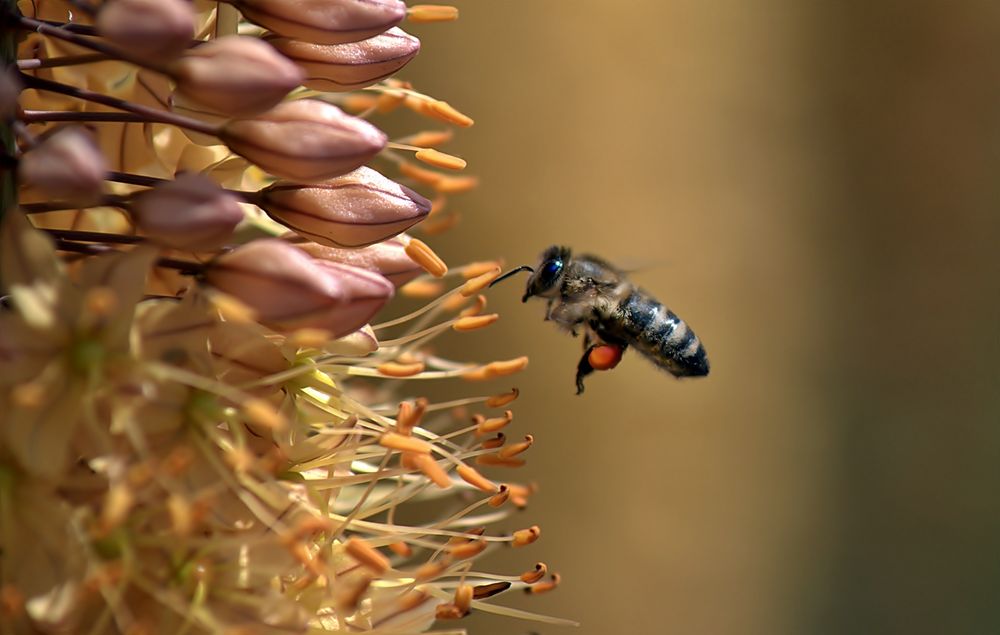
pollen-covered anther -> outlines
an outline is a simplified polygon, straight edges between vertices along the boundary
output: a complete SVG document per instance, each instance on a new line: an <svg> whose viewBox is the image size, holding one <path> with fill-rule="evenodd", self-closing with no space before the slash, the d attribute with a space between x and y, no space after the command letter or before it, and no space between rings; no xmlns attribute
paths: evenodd
<svg viewBox="0 0 1000 635"><path fill-rule="evenodd" d="M378 442L381 446L403 452L429 456L432 450L431 444L423 440L393 432L388 432L381 435Z"/></svg>
<svg viewBox="0 0 1000 635"><path fill-rule="evenodd" d="M471 606L471 601L473 598L473 586L466 584L461 584L455 589L454 601L455 605L463 611L468 612Z"/></svg>
<svg viewBox="0 0 1000 635"><path fill-rule="evenodd" d="M429 273L434 276L439 278L444 276L447 272L448 268L444 261L425 243L418 239L412 239L407 245L405 249L406 254L412 259L419 264Z"/></svg>
<svg viewBox="0 0 1000 635"><path fill-rule="evenodd" d="M258 398L251 398L242 403L242 412L247 419L249 423L254 424L273 431L281 431L287 429L288 423L284 416L273 407L268 401Z"/></svg>
<svg viewBox="0 0 1000 635"><path fill-rule="evenodd" d="M495 508L502 506L509 498L510 494L509 487L505 484L501 484L497 493L489 499L488 505Z"/></svg>
<svg viewBox="0 0 1000 635"><path fill-rule="evenodd" d="M398 164L398 168L401 174L420 183L433 186L443 180L446 176L437 172L423 168L407 161L403 161Z"/></svg>
<svg viewBox="0 0 1000 635"><path fill-rule="evenodd" d="M413 551L411 547L406 543L401 541L390 543L387 546L392 552L401 557L408 557L412 555Z"/></svg>
<svg viewBox="0 0 1000 635"><path fill-rule="evenodd" d="M514 468L521 467L526 464L525 460L517 458L503 458L496 454L483 454L476 457L476 465L495 467L507 467Z"/></svg>
<svg viewBox="0 0 1000 635"><path fill-rule="evenodd" d="M440 295L444 292L444 287L442 283L431 280L423 280L417 279L406 284L400 288L400 292L407 297L421 299L434 298Z"/></svg>
<svg viewBox="0 0 1000 635"><path fill-rule="evenodd" d="M415 158L423 162L438 168L453 170L461 170L467 167L467 162L462 158L442 152L432 148L427 148L419 150L415 154Z"/></svg>
<svg viewBox="0 0 1000 635"><path fill-rule="evenodd" d="M486 380L515 373L520 371L527 367L529 360L525 355L514 359L501 361L492 362L484 366L473 369L463 374L462 377L468 380L475 381Z"/></svg>
<svg viewBox="0 0 1000 635"><path fill-rule="evenodd" d="M181 537L185 537L191 534L195 524L195 518L190 501L184 497L178 494L172 494L167 497L166 504L166 508L171 521L171 525L174 533Z"/></svg>
<svg viewBox="0 0 1000 635"><path fill-rule="evenodd" d="M522 453L531 447L534 440L532 435L526 435L524 441L512 444L508 446L501 448L497 454L500 458L507 459Z"/></svg>
<svg viewBox="0 0 1000 635"><path fill-rule="evenodd" d="M512 543L514 547L523 547L537 541L541 533L540 526L534 525L531 527L513 532L512 536L513 540Z"/></svg>
<svg viewBox="0 0 1000 635"><path fill-rule="evenodd" d="M460 464L456 469L457 474L465 481L474 487L488 493L494 493L498 491L498 487L495 483L488 479L473 468L465 464Z"/></svg>
<svg viewBox="0 0 1000 635"><path fill-rule="evenodd" d="M119 307L118 296L113 289L102 286L88 289L84 298L84 307L86 312L91 315L104 318L113 315Z"/></svg>
<svg viewBox="0 0 1000 635"><path fill-rule="evenodd" d="M421 23L452 21L457 20L459 16L459 8L447 5L413 5L408 8L407 13L407 18L408 22Z"/></svg>
<svg viewBox="0 0 1000 635"><path fill-rule="evenodd" d="M489 326L500 318L498 313L484 315L461 317L451 327L457 331L470 331L480 329Z"/></svg>
<svg viewBox="0 0 1000 635"><path fill-rule="evenodd" d="M490 283L500 275L501 271L500 266L494 266L487 271L469 279L464 283L460 289L460 294L466 297L470 297L488 287ZM463 275L466 273L463 270Z"/></svg>
<svg viewBox="0 0 1000 635"><path fill-rule="evenodd" d="M440 100L435 100L430 102L426 112L431 116L460 127L470 127L475 123L472 118L456 109L447 102Z"/></svg>
<svg viewBox="0 0 1000 635"><path fill-rule="evenodd" d="M525 588L525 592L529 594L535 595L551 591L559 585L561 581L561 576L557 573L553 573L549 581L537 583L537 584Z"/></svg>
<svg viewBox="0 0 1000 635"><path fill-rule="evenodd" d="M102 508L101 519L101 528L105 533L121 525L129 514L135 503L135 495L131 488L124 484L113 484L105 496L104 504Z"/></svg>
<svg viewBox="0 0 1000 635"><path fill-rule="evenodd" d="M399 411L397 415L397 421L396 426L399 433L409 436L413 428L418 426L429 404L428 399L421 397L411 402L409 401L401 402Z"/></svg>
<svg viewBox="0 0 1000 635"><path fill-rule="evenodd" d="M513 412L507 409L502 417L484 418L480 415L476 416L477 427L476 434L482 436L496 432L507 426L513 420Z"/></svg>
<svg viewBox="0 0 1000 635"><path fill-rule="evenodd" d="M439 193L444 194L455 194L467 192L477 187L479 183L478 177L472 176L451 176L444 175L431 186Z"/></svg>
<svg viewBox="0 0 1000 635"><path fill-rule="evenodd" d="M538 582L548 573L548 566L543 562L538 562L533 570L528 571L521 574L520 579L523 582L530 585Z"/></svg>
<svg viewBox="0 0 1000 635"><path fill-rule="evenodd" d="M484 449L496 449L502 447L506 441L506 436L502 432L498 432L496 436L482 441L481 446Z"/></svg>
<svg viewBox="0 0 1000 635"><path fill-rule="evenodd" d="M453 132L449 130L433 130L429 131L422 131L408 137L406 141L409 145L426 148L432 148L446 143L451 140L453 136Z"/></svg>
<svg viewBox="0 0 1000 635"><path fill-rule="evenodd" d="M511 494L510 498L512 503L519 508L523 508L527 506L528 498L537 491L537 485L533 484L529 486L514 484L508 484Z"/></svg>
<svg viewBox="0 0 1000 635"><path fill-rule="evenodd" d="M475 303L459 312L459 317L464 318L479 315L486 307L487 301L484 295L478 295L476 298Z"/></svg>
<svg viewBox="0 0 1000 635"><path fill-rule="evenodd" d="M414 578L417 582L425 582L436 578L442 574L448 567L451 563L450 559L439 560L425 563L416 569L413 574Z"/></svg>
<svg viewBox="0 0 1000 635"><path fill-rule="evenodd" d="M377 575L381 575L390 569L390 562L388 558L366 541L360 538L354 537L350 537L344 545L345 552L359 563Z"/></svg>
<svg viewBox="0 0 1000 635"><path fill-rule="evenodd" d="M420 228L424 235L429 236L436 236L445 233L455 227L461 219L461 215L455 211L451 213L424 221Z"/></svg>
<svg viewBox="0 0 1000 635"><path fill-rule="evenodd" d="M409 460L426 476L436 485L442 489L447 489L453 486L452 481L445 470L428 454L420 454L414 453L409 455Z"/></svg>
<svg viewBox="0 0 1000 635"><path fill-rule="evenodd" d="M468 614L462 611L459 607L452 603L445 603L437 606L435 613L435 618L439 620L451 620L460 619L466 616Z"/></svg>
<svg viewBox="0 0 1000 635"><path fill-rule="evenodd" d="M410 363L388 362L376 366L376 370L381 374L388 377L401 378L412 377L424 371L426 367L423 362L418 361Z"/></svg>
<svg viewBox="0 0 1000 635"><path fill-rule="evenodd" d="M449 545L448 550L449 555L456 560L460 560L472 558L480 554L486 549L487 545L486 541L482 540L476 540L450 546Z"/></svg>
<svg viewBox="0 0 1000 635"><path fill-rule="evenodd" d="M492 396L486 400L485 405L490 408L496 408L504 406L512 402L518 398L519 394L519 389L515 387L509 392Z"/></svg>
<svg viewBox="0 0 1000 635"><path fill-rule="evenodd" d="M292 536L299 540L312 538L321 534L330 532L336 528L337 524L329 518L317 516L309 516L296 523L292 530Z"/></svg>
<svg viewBox="0 0 1000 635"><path fill-rule="evenodd" d="M321 348L327 344L332 337L332 333L324 329L312 328L302 328L291 333L286 339L286 344L294 348L301 349L305 349L312 348L316 349Z"/></svg>

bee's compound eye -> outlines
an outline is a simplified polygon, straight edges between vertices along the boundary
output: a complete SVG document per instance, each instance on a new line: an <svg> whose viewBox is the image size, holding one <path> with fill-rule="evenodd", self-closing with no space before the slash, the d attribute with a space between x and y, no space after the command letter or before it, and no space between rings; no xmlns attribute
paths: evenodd
<svg viewBox="0 0 1000 635"><path fill-rule="evenodd" d="M541 278L546 284L550 284L556 279L564 264L559 260L550 260L542 267Z"/></svg>

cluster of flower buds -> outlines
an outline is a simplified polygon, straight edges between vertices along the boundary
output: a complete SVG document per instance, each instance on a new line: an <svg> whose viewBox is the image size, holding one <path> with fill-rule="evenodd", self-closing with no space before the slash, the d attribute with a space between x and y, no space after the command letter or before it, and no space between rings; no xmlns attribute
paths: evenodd
<svg viewBox="0 0 1000 635"><path fill-rule="evenodd" d="M0 214L0 496L4 501L0 632L147 632L340 631L417 632L476 610L560 622L503 606L490 599L512 588L540 594L559 583L543 564L519 576L471 572L472 559L496 547L530 545L540 537L539 527L490 531L490 525L526 504L535 486L495 479L489 472L520 467L534 437L508 443L502 431L514 418L507 406L519 392L466 396L437 404L404 391L429 379L493 380L525 369L527 357L479 364L435 357L425 345L441 333L478 331L496 321L481 293L499 274L499 262L478 262L450 269L422 239L452 228L459 218L447 198L476 186L475 177L454 174L466 161L437 149L473 119L393 76L418 54L421 42L398 25L455 20L454 7L406 4L399 0L114 0L6 4L0 16L19 44L0 81L7 178ZM401 107L435 122L435 128L391 140L375 123ZM395 294L424 302L415 311L376 323ZM441 519L413 527L399 520L443 511Z"/></svg>

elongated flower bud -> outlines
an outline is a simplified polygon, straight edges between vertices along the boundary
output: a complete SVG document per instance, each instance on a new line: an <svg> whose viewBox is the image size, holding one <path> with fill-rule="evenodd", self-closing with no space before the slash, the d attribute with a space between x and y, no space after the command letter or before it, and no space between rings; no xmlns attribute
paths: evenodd
<svg viewBox="0 0 1000 635"><path fill-rule="evenodd" d="M83 127L73 126L60 129L44 139L39 145L24 154L19 163L18 172L20 180L37 188L53 199L68 201L83 205L95 202L100 198L107 169L106 161L91 135Z"/></svg>
<svg viewBox="0 0 1000 635"><path fill-rule="evenodd" d="M195 251L216 249L229 241L236 227L243 219L244 215L235 196L225 191L208 178L197 174L184 174L136 197L131 208L137 227L156 243L174 248Z"/></svg>
<svg viewBox="0 0 1000 635"><path fill-rule="evenodd" d="M339 44L367 39L385 31L401 22L406 15L406 5L400 0L235 0L235 4L246 19L281 35L319 44Z"/></svg>
<svg viewBox="0 0 1000 635"><path fill-rule="evenodd" d="M293 89L301 84L304 75L296 65L265 42L253 37L229 36L216 39L190 50L169 67L177 86L177 92L185 98L219 113L235 116L249 116L260 113L276 105Z"/></svg>
<svg viewBox="0 0 1000 635"><path fill-rule="evenodd" d="M283 54L299 65L305 71L306 79L302 82L306 87L321 91L349 91L369 86L395 73L416 56L420 48L420 41L397 27L387 32L359 42L335 45L322 45L281 37L268 38L268 42Z"/></svg>
<svg viewBox="0 0 1000 635"><path fill-rule="evenodd" d="M297 246L316 259L337 262L361 268L378 273L394 284L398 288L425 272L423 268L407 254L405 248L411 239L404 234L361 249L347 249L330 247L313 243L307 243Z"/></svg>
<svg viewBox="0 0 1000 635"><path fill-rule="evenodd" d="M261 191L259 205L273 218L296 232L322 245L353 248L367 246L400 233L423 219L430 212L431 202L414 191L394 182L372 169L361 167L345 175L311 185L303 185L279 181Z"/></svg>
<svg viewBox="0 0 1000 635"><path fill-rule="evenodd" d="M194 36L194 14L190 3L183 0L113 0L102 5L97 17L96 26L99 33L130 54L145 59L160 61L173 58L188 48Z"/></svg>
<svg viewBox="0 0 1000 635"><path fill-rule="evenodd" d="M274 175L298 181L319 181L343 175L363 165L384 148L387 140L385 134L368 122L344 113L338 108L323 101L304 99L281 103L271 110L251 119L237 119L224 124L219 135L230 149Z"/></svg>
<svg viewBox="0 0 1000 635"><path fill-rule="evenodd" d="M311 259L307 254L283 241L275 239L262 239L247 244L218 258L205 272L204 278L212 286L234 297L255 311L260 322L276 330L291 331L305 328L322 329L337 338L357 330L367 323L393 294L393 285L383 277L356 267Z"/></svg>

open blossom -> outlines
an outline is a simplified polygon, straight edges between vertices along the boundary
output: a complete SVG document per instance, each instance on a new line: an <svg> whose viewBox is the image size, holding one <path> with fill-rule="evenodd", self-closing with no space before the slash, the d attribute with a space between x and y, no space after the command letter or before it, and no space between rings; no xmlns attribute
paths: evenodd
<svg viewBox="0 0 1000 635"><path fill-rule="evenodd" d="M569 622L506 607L496 600L511 589L537 595L557 587L560 578L544 564L494 575L474 562L482 554L538 542L542 530L528 522L500 524L526 505L536 487L516 478L535 437L512 433L517 388L494 394L489 381L523 371L527 357L482 363L445 358L429 349L438 336L470 337L499 318L485 311L487 286L500 272L495 261L449 267L423 240L456 218L445 197L473 186L476 179L411 168L402 151L437 169L460 169L465 161L426 149L449 140L450 130L411 134L392 141L365 117L402 106L447 125L471 126L471 118L399 80L379 80L412 59L420 42L393 27L407 15L420 22L452 17L455 11L388 0L241 0L203 12L201 2L106 0L95 15L79 3L23 3L7 25L18 32L18 81L0 81L0 97L19 179L18 205L0 208L0 494L3 499L0 631L34 633L419 633L477 611L560 624ZM299 99L297 61L316 54L332 89L368 88L363 92ZM385 150L378 163L411 185L435 190L435 202L365 165ZM427 382L442 379L459 394L435 401L419 396ZM423 305L406 313L386 304L397 293ZM287 44L284 56L263 39ZM74 121L93 127L97 144ZM274 31L265 36L242 18ZM417 225L433 213L438 225Z"/></svg>

